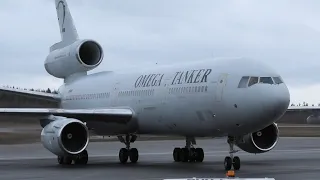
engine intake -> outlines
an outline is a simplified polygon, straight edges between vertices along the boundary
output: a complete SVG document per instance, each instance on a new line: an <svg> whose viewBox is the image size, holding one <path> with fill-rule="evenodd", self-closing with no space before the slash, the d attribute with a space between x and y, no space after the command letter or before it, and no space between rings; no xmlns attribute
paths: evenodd
<svg viewBox="0 0 320 180"><path fill-rule="evenodd" d="M81 44L80 44L78 52L78 59L80 62L81 63L87 66L94 66L98 64L100 64L100 62L102 59L103 54L101 53L103 52L100 46L96 42L92 41L86 41Z"/></svg>
<svg viewBox="0 0 320 180"><path fill-rule="evenodd" d="M279 135L279 131L277 125L274 123L261 130L244 136L237 139L236 144L239 148L249 153L264 153L269 151L273 149L277 143Z"/></svg>
<svg viewBox="0 0 320 180"><path fill-rule="evenodd" d="M72 155L78 154L85 150L89 142L89 132L85 124L80 121L75 119L65 118L61 117L45 126L41 133L41 141L44 147L54 154L59 155L71 154Z"/></svg>
<svg viewBox="0 0 320 180"><path fill-rule="evenodd" d="M73 153L81 152L85 146L86 146L88 137L87 135L86 128L84 128L82 123L73 122L68 124L62 129L60 138L61 142L61 145L66 152Z"/></svg>

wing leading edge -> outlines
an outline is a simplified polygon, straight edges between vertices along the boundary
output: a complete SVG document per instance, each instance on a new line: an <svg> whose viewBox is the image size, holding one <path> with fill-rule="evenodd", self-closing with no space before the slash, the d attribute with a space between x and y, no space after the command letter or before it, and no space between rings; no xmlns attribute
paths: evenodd
<svg viewBox="0 0 320 180"><path fill-rule="evenodd" d="M320 114L320 107L318 106L289 106L285 114L280 118L278 122L284 123L299 124L305 124L306 122L306 120L309 116L317 114Z"/></svg>
<svg viewBox="0 0 320 180"><path fill-rule="evenodd" d="M120 108L114 108L92 109L69 109L47 108L0 108L0 114L7 115L12 115L17 116L15 115L28 116L42 116L47 117L51 115L57 116L61 116L69 118L74 118L83 121L100 121L109 122L124 123L128 122L133 116L133 112L131 109L122 107Z"/></svg>
<svg viewBox="0 0 320 180"><path fill-rule="evenodd" d="M21 107L32 106L30 107L38 106L42 106L45 104L52 104L49 106L57 107L61 100L61 96L58 94L40 92L17 89L12 88L0 87L0 98L2 106L9 107L7 106L14 107ZM23 100L23 103L20 101Z"/></svg>

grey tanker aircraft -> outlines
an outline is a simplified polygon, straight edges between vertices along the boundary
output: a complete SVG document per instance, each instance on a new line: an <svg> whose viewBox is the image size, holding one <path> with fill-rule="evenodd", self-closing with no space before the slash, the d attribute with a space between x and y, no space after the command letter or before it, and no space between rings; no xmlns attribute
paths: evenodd
<svg viewBox="0 0 320 180"><path fill-rule="evenodd" d="M183 62L177 65L156 66L145 69L135 69L131 71L105 71L88 75L89 71L99 66L103 60L104 52L99 43L90 39L80 39L72 19L66 0L56 0L55 2L61 37L61 41L51 46L50 51L44 63L45 70L54 77L64 79L58 94L49 94L25 91L12 90L1 88L2 92L11 93L56 102L57 108L0 108L0 114L40 117L39 120L42 127L41 142L46 149L57 156L58 164L88 164L88 158L87 146L90 140L90 130L98 135L108 136L117 136L120 142L124 143L124 147L119 150L119 159L122 164L130 160L132 164L138 162L139 154L137 148L131 147L140 134L166 135L178 135L186 138L186 147L176 147L173 151L173 159L177 162L202 162L204 158L204 152L202 148L196 146L196 137L227 137L227 142L230 146L229 156L224 158L224 166L226 170L234 169L240 170L240 158L234 155L236 146L249 153L264 153L273 149L278 142L279 132L276 122L287 110L290 100L289 91L279 74L263 64L248 58L216 58L207 60L190 62Z"/></svg>

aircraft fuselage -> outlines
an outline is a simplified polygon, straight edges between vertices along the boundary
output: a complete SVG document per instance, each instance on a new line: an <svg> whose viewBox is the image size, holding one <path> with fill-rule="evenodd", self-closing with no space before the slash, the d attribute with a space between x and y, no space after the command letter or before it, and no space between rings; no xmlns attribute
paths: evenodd
<svg viewBox="0 0 320 180"><path fill-rule="evenodd" d="M280 115L285 112L287 100L285 94L287 89L284 84L277 85L265 84L257 84L249 88L238 88L240 80L243 76L279 76L271 71L260 71L256 66L246 67L244 63L249 65L251 61L240 59L227 59L215 61L207 61L192 63L186 63L179 66L167 66L146 70L139 70L124 73L118 72L105 72L89 75L73 82L62 86L59 91L64 95L60 108L93 108L116 107L130 107L135 113L134 117L128 124L106 123L93 121L88 124L88 128L93 128L96 133L102 135L108 135L125 134L129 132L143 134L170 134L190 136L223 136L227 134L240 135L252 132L263 128L277 120ZM278 101L274 101L275 96L279 97ZM241 63L246 68L239 68Z"/></svg>

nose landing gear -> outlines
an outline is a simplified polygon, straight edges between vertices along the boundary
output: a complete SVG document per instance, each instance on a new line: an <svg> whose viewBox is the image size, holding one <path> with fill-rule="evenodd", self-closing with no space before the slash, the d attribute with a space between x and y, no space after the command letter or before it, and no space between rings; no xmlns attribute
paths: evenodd
<svg viewBox="0 0 320 180"><path fill-rule="evenodd" d="M224 162L224 167L226 171L232 170L231 169L233 166L234 170L239 170L240 168L240 158L237 156L233 156L234 153L238 152L238 150L234 150L235 138L230 136L229 136L227 141L229 145L229 150L230 148L229 152L230 156L226 156Z"/></svg>

